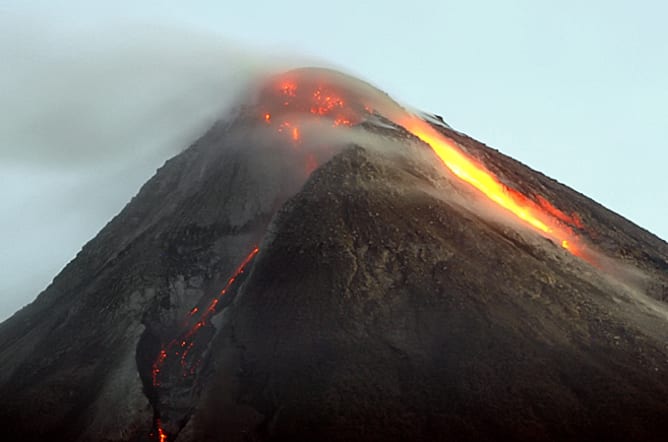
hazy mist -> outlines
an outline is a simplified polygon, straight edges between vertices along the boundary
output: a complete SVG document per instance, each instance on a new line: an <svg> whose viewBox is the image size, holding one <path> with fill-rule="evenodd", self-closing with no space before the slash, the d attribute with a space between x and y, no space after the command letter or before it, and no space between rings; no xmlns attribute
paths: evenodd
<svg viewBox="0 0 668 442"><path fill-rule="evenodd" d="M3 215L0 219L0 320L36 296L87 241L115 215L164 161L186 147L207 129L235 98L235 93L267 65L268 60L243 54L243 50L212 36L173 28L152 28L128 27L121 32L117 29L98 30L94 35L46 27L39 33L23 31L25 23L0 25L0 103L2 114L10 117L0 119L0 198Z"/></svg>

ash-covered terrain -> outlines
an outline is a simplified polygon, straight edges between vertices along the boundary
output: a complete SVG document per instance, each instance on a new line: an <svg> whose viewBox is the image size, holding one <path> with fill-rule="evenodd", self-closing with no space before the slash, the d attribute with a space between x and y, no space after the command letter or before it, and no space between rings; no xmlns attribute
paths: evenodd
<svg viewBox="0 0 668 442"><path fill-rule="evenodd" d="M412 114L369 85L329 70L302 69L271 77L248 94L247 100L181 154L169 160L31 304L0 325L0 424L5 440L109 441L446 440L665 440L668 424L668 244L575 191L454 130L436 116Z"/></svg>

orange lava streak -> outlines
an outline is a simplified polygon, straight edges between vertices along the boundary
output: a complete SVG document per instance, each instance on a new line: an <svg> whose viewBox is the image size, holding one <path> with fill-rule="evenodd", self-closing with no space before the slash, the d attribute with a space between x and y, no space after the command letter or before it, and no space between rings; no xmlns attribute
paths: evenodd
<svg viewBox="0 0 668 442"><path fill-rule="evenodd" d="M157 431L158 439L156 439L160 442L167 442L168 438L166 433L163 428L160 419L158 418L159 419L155 419L155 423L154 424ZM151 432L149 436L152 440L155 436L155 433Z"/></svg>
<svg viewBox="0 0 668 442"><path fill-rule="evenodd" d="M362 95L331 78L305 70L297 70L280 76L269 82L263 90L260 111L266 123L285 135L290 135L296 148L302 143L298 116L309 115L320 117L331 122L333 126L351 126L361 123L371 114L379 114L389 118L429 145L453 175L472 186L496 204L513 215L524 224L579 257L593 264L594 259L574 229L580 229L584 227L577 214L568 215L557 208L544 198L538 195L528 196L503 184L497 177L423 119L407 113L396 103L394 108L372 104ZM305 169L308 175L316 167L309 157Z"/></svg>
<svg viewBox="0 0 668 442"><path fill-rule="evenodd" d="M181 366L183 370L183 377L195 374L200 365L201 360L196 360L189 365L187 360L188 356L195 345L193 338L197 333L216 312L216 308L220 300L230 289L239 276L245 272L247 266L258 253L260 249L256 246L245 258L228 280L224 287L200 315L196 323L191 327L162 347L152 366L152 383L155 388L160 387L160 375L163 367L169 356L171 361L171 355L178 357ZM162 427L160 419L155 419L155 426L157 433L160 442L167 442L167 436ZM187 317L191 318L201 310L197 307L195 307L188 312ZM151 432L152 439L156 435Z"/></svg>
<svg viewBox="0 0 668 442"><path fill-rule="evenodd" d="M572 218L555 208L544 199L540 200L543 209L518 192L508 188L499 182L493 175L463 153L449 140L424 121L416 117L405 117L399 124L430 146L445 165L454 175L473 186L495 203L513 214L527 225L540 232L574 254L579 256L579 250L576 245L577 238L569 228L561 224L557 220L570 222Z"/></svg>
<svg viewBox="0 0 668 442"><path fill-rule="evenodd" d="M164 362L167 357L167 353L165 349L161 349L161 350L152 366L152 382L154 386L159 386L158 376L160 372L160 369Z"/></svg>
<svg viewBox="0 0 668 442"><path fill-rule="evenodd" d="M297 86L295 83L286 80L282 82L280 86L280 90L283 94L287 96L294 97L296 96Z"/></svg>
<svg viewBox="0 0 668 442"><path fill-rule="evenodd" d="M537 194L536 198L540 206L547 211L552 215L562 221L578 228L585 228L579 216L575 213L568 215L561 211L555 207L547 200L541 196Z"/></svg>
<svg viewBox="0 0 668 442"><path fill-rule="evenodd" d="M218 297L214 299L205 312L202 316L201 320L206 321L214 312L219 299L227 293L233 284L239 276L245 272L245 269L250 262L259 252L259 248L256 246L246 257L242 262L237 268L233 274L228 280L225 286L219 293Z"/></svg>
<svg viewBox="0 0 668 442"><path fill-rule="evenodd" d="M161 426L158 426L158 430L159 442L167 442L167 436Z"/></svg>
<svg viewBox="0 0 668 442"><path fill-rule="evenodd" d="M169 354L174 353L180 348L188 347L187 349L181 356L181 362L183 366L186 361L186 357L194 345L191 340L196 333L201 329L215 312L217 306L221 299L230 289L232 285L245 270L250 261L257 255L260 249L256 246L245 258L228 280L225 286L213 300L209 304L206 310L203 311L197 321L188 329L176 338L171 340L167 345L162 347L152 366L152 382L155 387L160 386L159 377L161 370ZM199 308L195 307L186 315L190 318L199 312Z"/></svg>

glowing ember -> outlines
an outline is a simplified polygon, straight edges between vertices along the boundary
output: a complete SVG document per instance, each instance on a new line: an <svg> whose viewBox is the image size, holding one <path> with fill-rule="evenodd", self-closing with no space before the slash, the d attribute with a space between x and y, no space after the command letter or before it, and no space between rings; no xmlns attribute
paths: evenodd
<svg viewBox="0 0 668 442"><path fill-rule="evenodd" d="M160 372L160 369L164 363L164 362L167 357L167 352L163 349L161 349L152 367L152 381L154 386L159 386L158 376Z"/></svg>
<svg viewBox="0 0 668 442"><path fill-rule="evenodd" d="M296 96L297 86L295 83L289 81L285 81L280 84L280 91L285 95L290 97L294 97Z"/></svg>
<svg viewBox="0 0 668 442"><path fill-rule="evenodd" d="M264 122L275 126L279 132L286 132L287 128L291 138L295 143L301 140L301 134L297 123L299 119L297 115L308 115L325 118L331 120L333 126L351 126L362 121L365 107L362 103L357 103L346 88L332 82L330 77L322 74L318 75L311 72L292 72L270 80L268 84L261 93L262 113Z"/></svg>
<svg viewBox="0 0 668 442"><path fill-rule="evenodd" d="M155 419L154 425L157 432L157 438L158 442L167 442L168 440L167 434L162 426L160 419ZM152 432L148 435L151 439L155 437L156 433Z"/></svg>
<svg viewBox="0 0 668 442"><path fill-rule="evenodd" d="M167 442L167 436L161 426L158 426L158 430L159 442Z"/></svg>

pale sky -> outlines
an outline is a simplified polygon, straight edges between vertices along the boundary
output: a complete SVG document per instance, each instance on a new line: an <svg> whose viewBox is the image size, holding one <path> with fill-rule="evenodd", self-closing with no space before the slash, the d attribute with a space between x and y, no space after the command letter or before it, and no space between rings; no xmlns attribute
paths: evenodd
<svg viewBox="0 0 668 442"><path fill-rule="evenodd" d="M668 4L661 1L518 1L442 0L401 2L387 1L190 1L0 0L0 170L0 320L33 299L71 258L116 214L160 164L203 132L229 96L257 66L282 57L322 60L366 79L407 105L442 115L449 124L594 199L663 238L668 238L668 187L666 183L668 120Z"/></svg>

